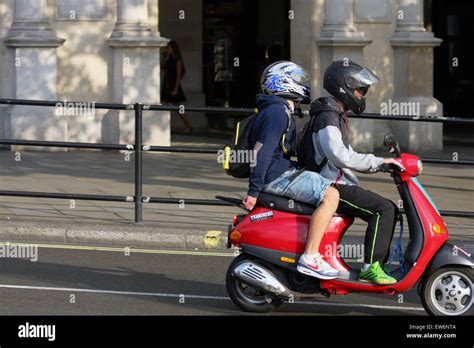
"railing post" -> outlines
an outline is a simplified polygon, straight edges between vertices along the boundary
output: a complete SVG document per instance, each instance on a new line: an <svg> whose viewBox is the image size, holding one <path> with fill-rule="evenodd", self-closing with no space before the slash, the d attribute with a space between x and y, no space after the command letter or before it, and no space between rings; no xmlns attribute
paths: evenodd
<svg viewBox="0 0 474 348"><path fill-rule="evenodd" d="M134 103L135 115L135 148L134 146L135 154L135 198L134 196L135 204L135 224L142 224L142 149L143 151L142 142L142 120L143 104L139 103Z"/></svg>

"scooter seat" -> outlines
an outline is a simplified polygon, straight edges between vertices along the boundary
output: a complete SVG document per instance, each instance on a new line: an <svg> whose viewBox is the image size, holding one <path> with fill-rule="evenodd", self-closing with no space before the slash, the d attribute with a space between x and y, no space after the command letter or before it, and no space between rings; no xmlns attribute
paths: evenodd
<svg viewBox="0 0 474 348"><path fill-rule="evenodd" d="M256 206L259 206L271 209L276 210L292 213L306 215L312 215L317 206L294 200L290 198L271 194L263 192L258 195ZM345 216L342 214L336 213L335 216Z"/></svg>

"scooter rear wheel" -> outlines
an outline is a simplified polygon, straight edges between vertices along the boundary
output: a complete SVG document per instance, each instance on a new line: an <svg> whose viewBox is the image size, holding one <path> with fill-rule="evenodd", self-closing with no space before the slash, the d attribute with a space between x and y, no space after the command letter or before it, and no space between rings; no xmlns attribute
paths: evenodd
<svg viewBox="0 0 474 348"><path fill-rule="evenodd" d="M423 306L429 315L446 316L472 315L473 309L473 299L474 291L473 287L474 279L474 272L471 268L455 267L445 267L437 270L427 277L423 282L420 294Z"/></svg>
<svg viewBox="0 0 474 348"><path fill-rule="evenodd" d="M241 254L229 266L226 276L226 286L228 294L231 299L238 307L247 312L262 313L267 313L274 310L281 305L285 301L271 297L258 289L243 283L233 275L233 270L240 264L245 261L252 261L256 258L246 254Z"/></svg>

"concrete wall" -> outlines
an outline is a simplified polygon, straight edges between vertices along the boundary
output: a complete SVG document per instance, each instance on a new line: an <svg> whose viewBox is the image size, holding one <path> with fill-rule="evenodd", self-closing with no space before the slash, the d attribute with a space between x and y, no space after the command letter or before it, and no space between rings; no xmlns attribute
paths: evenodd
<svg viewBox="0 0 474 348"><path fill-rule="evenodd" d="M186 71L182 84L188 100L186 105L204 105L205 98L202 92L202 77L203 0L88 0L85 6L80 1L73 20L68 7L57 5L75 2L60 0L16 0L24 4L45 4L48 30L57 35L55 48L50 42L47 49L36 47L33 52L17 43L5 45L14 17L15 0L0 0L0 96L5 98L54 96L61 100L79 100L131 102L137 100L147 103L158 103L160 93L159 46L166 43L158 37L151 44L134 37L127 39L127 35L133 36L133 28L145 31L148 26L163 37L176 40L181 45ZM294 18L291 22L291 58L312 73L313 99L325 94L322 88L322 75L327 64L334 59L348 56L371 68L382 80L371 89L367 102L369 112L380 112L381 104L391 99L414 100L422 104L422 112L442 113L442 106L432 97L433 81L433 47L440 43L422 29L422 0L295 0L290 0ZM50 119L51 127L39 132L36 136L44 139L60 135L58 140L93 142L110 141L131 142L133 130L130 113L116 113L97 110L94 119L72 117L55 122L54 118ZM442 143L440 129L434 126L401 128L396 121L352 121L354 145L360 149L372 150L381 146L382 134L392 130L405 137L409 147L420 149L439 149ZM14 116L14 108L0 107L0 111L5 115L0 123L0 137L27 135L21 127L27 123L30 128L42 120L40 114L49 112L44 109L32 118L15 123L19 116ZM145 119L148 143L169 143L169 115L161 114L154 118L150 116ZM41 51L44 57L56 51L56 61L22 72L15 67L15 58L21 54L37 60ZM205 129L208 121L203 114L188 113L195 129ZM184 129L180 118L175 114L171 119L172 129ZM430 129L429 140L424 143L416 142L421 131L425 136ZM396 17L398 9L403 9L406 17L403 21ZM126 13L117 13L118 4L127 8ZM22 13L34 19L35 13L28 14L28 5ZM44 84L46 89L42 90L34 84ZM110 40L111 33L115 33L114 44ZM28 76L32 83L27 86ZM142 5L146 3L147 12Z"/></svg>
<svg viewBox="0 0 474 348"><path fill-rule="evenodd" d="M66 39L65 43L57 49L58 61L58 71L57 92L59 100L75 101L90 100L98 102L112 102L113 98L111 85L113 50L108 44L107 40L115 26L116 8L116 1L107 1L107 12L104 17L94 20L69 20L58 15L55 1L50 1L49 7L51 22L51 26L56 32L58 36ZM102 128L102 122L108 110L96 110L96 117L91 118L68 117L68 141L90 142L101 141L101 135L108 132Z"/></svg>
<svg viewBox="0 0 474 348"><path fill-rule="evenodd" d="M318 98L322 92L322 83L319 77L321 74L319 47L315 44L315 38L320 36L323 22L321 19L324 17L324 0L292 0L290 6L294 13L294 18L290 23L291 60L299 64L311 73L312 99ZM308 118L297 119L297 126L302 127Z"/></svg>
<svg viewBox="0 0 474 348"><path fill-rule="evenodd" d="M50 72L38 65L36 71L30 70L33 75L24 82L33 86L38 77L50 76L52 85L48 87L52 93L47 97L42 95L41 99L54 99L72 101L117 102L128 103L138 101L145 103L160 103L160 91L159 46L164 44L157 35L158 21L158 1L99 0L85 2L54 0L48 0L44 3L48 26L60 38L65 39L64 43L49 52L54 52L55 60ZM121 142L130 143L134 141L133 111L121 112L120 117L116 112L96 109L94 117L73 116L62 119L52 118L54 122L64 124L54 135L55 140L90 142ZM18 86L18 79L14 76L21 70L14 67L14 57L27 50L4 44L14 20L15 0L0 0L0 97L7 98L22 97L26 99L37 99L34 92L28 93L26 86ZM144 141L149 144L169 144L169 113L156 113L146 112L144 118ZM0 136L8 138L51 139L43 132L29 133L20 125L26 122L14 123L26 115L15 115L14 108L5 109L0 107L0 111L6 115L0 125ZM29 108L28 112L37 115L29 120L30 127L35 123L39 129L46 118L40 114L54 115L54 108ZM126 24L123 33L116 33L119 39L111 42L110 37L116 27L118 2L128 11L119 20ZM36 47L32 47L33 57L40 50ZM124 85L118 86L116 81L120 81ZM140 30L134 32L134 25ZM122 60L116 61L120 55Z"/></svg>
<svg viewBox="0 0 474 348"><path fill-rule="evenodd" d="M393 35L396 25L395 17L397 5L397 1L385 0L379 0L379 5L375 7L377 13L370 15L363 2L356 0L354 12L354 18L355 26L358 31L364 32L366 38L372 42L364 48L364 56L362 64L370 68L379 78L381 81L370 88L370 93L367 99L367 112L372 112L379 113L381 103L386 101L394 96L394 69L393 50L389 40ZM373 123L373 140L375 149L383 150L383 136L387 133L392 131L389 120L375 120ZM373 4L369 2L366 2L367 7Z"/></svg>
<svg viewBox="0 0 474 348"><path fill-rule="evenodd" d="M422 20L422 0L330 0L321 0L291 0L291 7L296 17L291 23L291 58L312 73L313 99L327 94L322 87L323 72L331 61L347 57L372 69L382 81L372 87L368 95L366 112L380 113L382 104L391 99L397 102L411 101L421 105L421 115L442 115L442 105L433 98L433 47L439 44L440 40L433 38L432 33L424 32ZM352 120L351 134L353 147L362 151L371 151L382 148L383 135L392 131L403 140L405 147L418 151L427 151L442 148L441 125L430 125L412 122L400 122L385 120L366 121ZM401 21L397 18L400 9L406 18Z"/></svg>
<svg viewBox="0 0 474 348"><path fill-rule="evenodd" d="M13 71L9 66L13 60L13 52L6 47L2 39L0 39L0 95L4 98L13 98L13 88L12 84L13 82L12 75ZM0 38L4 38L12 22L13 18L13 1L0 0ZM4 137L10 133L10 125L5 116L6 106L0 104L0 114L2 117L0 121L0 137Z"/></svg>

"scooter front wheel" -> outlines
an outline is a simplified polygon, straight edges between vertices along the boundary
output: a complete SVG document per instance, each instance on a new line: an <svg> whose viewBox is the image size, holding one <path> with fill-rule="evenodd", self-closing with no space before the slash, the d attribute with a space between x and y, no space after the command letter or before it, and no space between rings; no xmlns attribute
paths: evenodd
<svg viewBox="0 0 474 348"><path fill-rule="evenodd" d="M226 276L226 286L228 294L231 299L238 307L247 312L263 313L267 313L274 310L282 304L283 300L278 299L271 297L262 291L244 283L238 279L233 275L233 271L240 263L247 261L254 261L255 258L246 254L241 254L230 264Z"/></svg>
<svg viewBox="0 0 474 348"><path fill-rule="evenodd" d="M448 316L468 315L472 314L473 308L472 309L474 291L473 287L474 279L474 272L471 268L455 267L441 268L429 275L423 282L420 294L423 306L429 315Z"/></svg>

